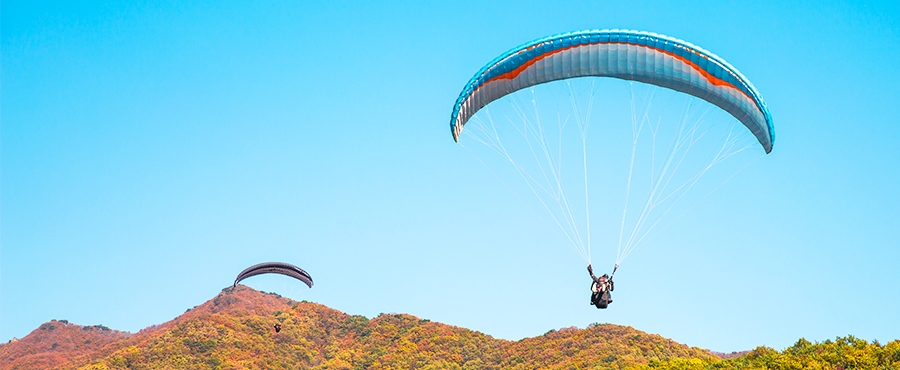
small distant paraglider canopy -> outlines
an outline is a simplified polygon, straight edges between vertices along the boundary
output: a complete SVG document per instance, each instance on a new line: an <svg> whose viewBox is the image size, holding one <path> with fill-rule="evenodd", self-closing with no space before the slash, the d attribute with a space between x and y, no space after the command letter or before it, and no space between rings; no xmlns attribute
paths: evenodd
<svg viewBox="0 0 900 370"><path fill-rule="evenodd" d="M311 288L313 285L313 281L309 274L305 271L296 266L287 263L275 262L267 262L252 266L242 271L235 280L233 286L235 286L240 282L245 279L256 275L272 273L276 274L280 274L292 277L303 282Z"/></svg>

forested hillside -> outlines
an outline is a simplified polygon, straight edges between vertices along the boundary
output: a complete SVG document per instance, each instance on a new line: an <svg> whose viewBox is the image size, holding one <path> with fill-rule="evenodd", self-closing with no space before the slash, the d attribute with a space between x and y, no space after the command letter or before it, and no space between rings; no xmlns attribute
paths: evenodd
<svg viewBox="0 0 900 370"><path fill-rule="evenodd" d="M515 341L502 340L474 331L438 323L404 314L383 314L371 319L346 314L315 303L299 302L240 286L225 289L216 297L169 322L131 334L109 330L101 326L78 326L59 321L46 323L23 339L0 345L0 369L299 369L554 369L802 369L896 368L900 363L900 340L887 344L869 343L851 337L815 344L802 340L781 353L761 346L742 357L725 360L702 349L690 347L627 327L608 324L596 324L584 329L568 328L553 330L541 336ZM273 329L279 323L280 331Z"/></svg>
<svg viewBox="0 0 900 370"><path fill-rule="evenodd" d="M108 345L128 338L129 333L112 330L102 325L88 326L83 326L71 324L64 320L53 320L43 324L23 339L0 345L0 369L46 369L68 364L75 360L86 360L91 356L99 356Z"/></svg>
<svg viewBox="0 0 900 370"><path fill-rule="evenodd" d="M723 360L676 359L665 362L653 362L639 368L646 369L667 370L734 369L752 370L761 369L798 370L806 369L837 370L862 369L895 370L900 368L900 339L883 345L876 342L872 343L850 336L815 344L803 339L783 351L779 352L767 347L759 347L740 357Z"/></svg>

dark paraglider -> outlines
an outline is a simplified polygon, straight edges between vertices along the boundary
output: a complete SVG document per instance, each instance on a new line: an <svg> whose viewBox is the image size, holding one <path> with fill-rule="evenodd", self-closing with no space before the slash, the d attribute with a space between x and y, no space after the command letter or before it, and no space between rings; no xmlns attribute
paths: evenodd
<svg viewBox="0 0 900 370"><path fill-rule="evenodd" d="M235 280L233 286L235 286L240 282L245 279L256 275L272 273L290 276L303 282L311 288L313 285L313 281L310 275L305 271L296 266L287 263L275 262L268 262L266 263L261 263L250 267L242 271Z"/></svg>

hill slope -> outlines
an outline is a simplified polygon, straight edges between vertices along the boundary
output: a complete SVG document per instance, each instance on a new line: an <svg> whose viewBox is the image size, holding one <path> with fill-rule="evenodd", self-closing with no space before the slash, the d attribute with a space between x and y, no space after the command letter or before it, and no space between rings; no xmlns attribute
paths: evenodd
<svg viewBox="0 0 900 370"><path fill-rule="evenodd" d="M349 315L319 304L299 302L240 286L226 289L213 299L188 311L172 321L131 334L110 330L101 326L77 326L59 320L46 323L21 340L0 345L0 369L272 369L586 369L851 369L900 369L900 340L883 345L850 337L814 344L802 339L781 353L762 346L741 357L723 360L704 350L690 347L627 327L608 324L593 325L585 329L567 328L551 331L541 336L515 341L502 340L471 330L433 322L404 314L383 314L372 319ZM277 323L282 327L278 333L272 327Z"/></svg>
<svg viewBox="0 0 900 370"><path fill-rule="evenodd" d="M384 314L372 319L349 315L315 303L299 302L239 286L225 289L213 299L164 324L131 335L119 332L104 334L79 326L52 321L20 341L0 345L0 358L3 369L62 368L298 368L346 369L361 368L480 368L485 369L577 367L582 368L592 364L634 365L677 358L711 358L711 353L682 345L656 335L650 335L628 327L605 324L581 330L570 328L550 332L542 336L515 341L500 340L471 330L423 320L406 314ZM272 326L278 322L283 328L277 334ZM52 343L71 343L53 347ZM44 330L50 326L60 329Z"/></svg>
<svg viewBox="0 0 900 370"><path fill-rule="evenodd" d="M91 326L83 326L70 324L64 320L60 321L54 320L43 324L23 339L0 345L0 368L44 369L56 367L70 363L74 359L79 359L86 354L101 353L102 349L111 343L121 341L129 337L129 333L112 330L101 325Z"/></svg>

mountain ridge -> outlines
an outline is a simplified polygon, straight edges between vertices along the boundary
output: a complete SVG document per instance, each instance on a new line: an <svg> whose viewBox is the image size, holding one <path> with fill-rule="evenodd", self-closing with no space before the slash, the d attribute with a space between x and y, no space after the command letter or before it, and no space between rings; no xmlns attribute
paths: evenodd
<svg viewBox="0 0 900 370"><path fill-rule="evenodd" d="M900 339L883 345L876 341L872 343L850 336L813 344L801 338L795 345L780 352L764 346L743 353L722 354L680 344L657 334L649 334L630 327L611 324L593 324L583 329L572 327L549 331L542 335L515 341L494 338L481 332L431 321L407 314L382 314L373 318L347 314L317 303L293 300L240 285L224 289L213 298L166 322L131 333L112 330L101 325L83 326L56 319L45 323L24 338L0 345L0 369L293 369L629 369L652 370L737 369L900 369Z"/></svg>
<svg viewBox="0 0 900 370"><path fill-rule="evenodd" d="M377 368L385 364L402 363L412 369L432 365L442 368L466 367L497 368L536 365L551 366L577 358L580 363L595 361L620 362L633 365L675 358L712 358L713 354L698 348L692 348L654 334L649 334L627 327L609 324L596 324L584 329L570 328L551 330L544 335L515 341L497 339L482 333L405 314L382 314L371 319L338 311L316 303L296 302L272 293L265 293L241 285L224 289L215 297L162 324L151 326L133 334L109 329L102 326L83 326L55 320L46 323L22 339L0 345L0 369L61 368L115 368L123 365L143 363L194 365L218 366L224 364L239 364L235 368L265 367L278 364L300 364L312 368ZM630 342L633 352L622 358L614 356L626 341ZM241 353L249 344L255 354L270 353L269 361ZM276 333L272 327L277 321L284 329Z"/></svg>

